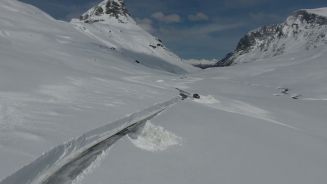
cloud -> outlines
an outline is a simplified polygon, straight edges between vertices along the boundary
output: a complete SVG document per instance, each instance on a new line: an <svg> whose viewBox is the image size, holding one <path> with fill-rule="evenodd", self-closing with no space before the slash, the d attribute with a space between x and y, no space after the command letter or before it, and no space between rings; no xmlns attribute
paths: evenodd
<svg viewBox="0 0 327 184"><path fill-rule="evenodd" d="M148 32L153 33L155 32L155 29L153 25L153 21L151 19L147 18L139 19L141 18L137 18L135 19L138 25L142 27L142 28Z"/></svg>
<svg viewBox="0 0 327 184"><path fill-rule="evenodd" d="M246 7L255 6L261 4L263 4L267 2L271 1L273 0L226 0L225 2L225 6L230 7Z"/></svg>
<svg viewBox="0 0 327 184"><path fill-rule="evenodd" d="M209 20L209 17L205 14L201 12L199 12L194 15L189 15L188 18L189 20L194 22L205 21Z"/></svg>
<svg viewBox="0 0 327 184"><path fill-rule="evenodd" d="M170 14L166 15L162 12L157 12L153 14L152 15L151 17L157 20L168 24L173 23L177 23L181 22L181 18L180 15L176 14Z"/></svg>
<svg viewBox="0 0 327 184"><path fill-rule="evenodd" d="M252 20L257 22L264 23L268 21L271 22L278 22L282 20L283 18L282 16L275 14L260 12L254 12L256 13L251 12L250 14L249 12L249 15L251 19Z"/></svg>
<svg viewBox="0 0 327 184"><path fill-rule="evenodd" d="M194 26L179 28L177 29L172 26L170 27L162 27L157 31L158 37L162 38L165 42L168 47L184 58L221 58L227 53L233 50L243 33L239 33L240 36L235 37L234 32L242 29L245 24L241 22L237 23L225 24L218 24L217 22L215 23L199 26Z"/></svg>
<svg viewBox="0 0 327 184"><path fill-rule="evenodd" d="M168 28L160 28L160 33L164 35L167 35L167 37L174 37L173 39L179 40L182 39L189 38L189 39L197 37L197 38L210 37L210 34L215 33L222 31L231 30L236 29L243 26L243 23L237 23L227 24L223 25L215 23L214 23L203 26L195 26L186 28L176 29L174 27Z"/></svg>

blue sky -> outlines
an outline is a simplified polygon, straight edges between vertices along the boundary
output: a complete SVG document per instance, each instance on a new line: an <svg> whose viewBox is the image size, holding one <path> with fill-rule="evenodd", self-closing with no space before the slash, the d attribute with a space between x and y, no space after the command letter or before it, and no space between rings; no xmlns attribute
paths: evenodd
<svg viewBox="0 0 327 184"><path fill-rule="evenodd" d="M325 7L327 6L326 0L125 0L128 8L132 16L146 29L164 41L168 47L183 58L203 58L207 59L216 58L221 58L227 53L234 49L238 41L245 33L262 25L272 24L282 22L289 14L298 9ZM77 16L102 0L20 0L36 6L58 19L66 20Z"/></svg>

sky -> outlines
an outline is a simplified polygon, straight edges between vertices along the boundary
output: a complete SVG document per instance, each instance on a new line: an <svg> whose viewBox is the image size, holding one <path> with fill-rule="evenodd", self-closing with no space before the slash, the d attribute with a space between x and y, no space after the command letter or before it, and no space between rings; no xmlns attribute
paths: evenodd
<svg viewBox="0 0 327 184"><path fill-rule="evenodd" d="M165 42L167 47L183 58L188 59L219 59L235 48L240 38L249 31L261 26L266 25L279 23L285 20L294 11L299 9L327 7L327 0L124 0L132 17L145 29ZM32 4L46 12L57 19L69 21L72 17L77 17L90 8L102 0L21 0L21 1Z"/></svg>

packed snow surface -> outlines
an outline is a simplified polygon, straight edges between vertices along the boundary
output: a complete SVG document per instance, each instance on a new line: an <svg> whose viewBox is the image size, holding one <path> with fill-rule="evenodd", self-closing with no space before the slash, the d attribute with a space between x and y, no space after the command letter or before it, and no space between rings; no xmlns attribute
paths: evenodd
<svg viewBox="0 0 327 184"><path fill-rule="evenodd" d="M263 58L229 67L210 69L193 73L187 73L189 68L170 59L163 54L154 63L150 63L149 54L142 56L139 51L145 49L144 45L131 51L126 46L137 42L116 44L117 50L111 49L112 39L102 39L98 31L107 25L86 25L82 22L72 24L54 20L43 12L33 7L14 0L0 0L0 184L12 181L16 184L25 184L35 178L65 178L68 171L79 171L71 174L77 176L76 180L60 180L59 184L67 183L90 184L126 183L159 184L173 183L186 184L211 183L274 184L278 183L297 184L325 184L327 180L327 125L326 121L327 89L325 85L327 81L327 44L319 44L307 50L302 47L295 47L291 50L287 50L281 55ZM101 150L112 143L111 138L108 145L99 144L111 135L125 135L126 131L115 133L136 121L147 119L152 113L151 121L128 136L122 136L104 155ZM200 99L186 99L181 101L176 88L200 94ZM80 164L81 155L92 158ZM144 64L135 62L135 57L148 62ZM84 26L93 32L80 30ZM81 154L95 151L95 155ZM124 31L118 34L124 40Z"/></svg>

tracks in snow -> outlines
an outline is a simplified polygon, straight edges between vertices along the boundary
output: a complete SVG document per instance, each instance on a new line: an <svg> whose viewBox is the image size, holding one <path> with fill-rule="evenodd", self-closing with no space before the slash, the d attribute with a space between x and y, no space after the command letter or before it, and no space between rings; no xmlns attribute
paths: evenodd
<svg viewBox="0 0 327 184"><path fill-rule="evenodd" d="M121 138L128 134L128 133L136 131L139 127L141 127L149 120L150 120L160 113L162 111L160 111L143 120L140 121L124 129L110 137L99 143L91 147L66 164L59 170L50 176L46 181L42 182L42 184L67 184L71 183L81 174L106 150L117 141Z"/></svg>
<svg viewBox="0 0 327 184"><path fill-rule="evenodd" d="M140 112L133 114L122 119L106 125L97 129L91 131L77 138L54 148L40 157L36 160L0 182L0 184L70 184L88 168L106 150L116 142L127 134L132 132L141 127L149 120L150 120L158 115L169 107L181 101L181 97L177 97L170 100L153 106Z"/></svg>

